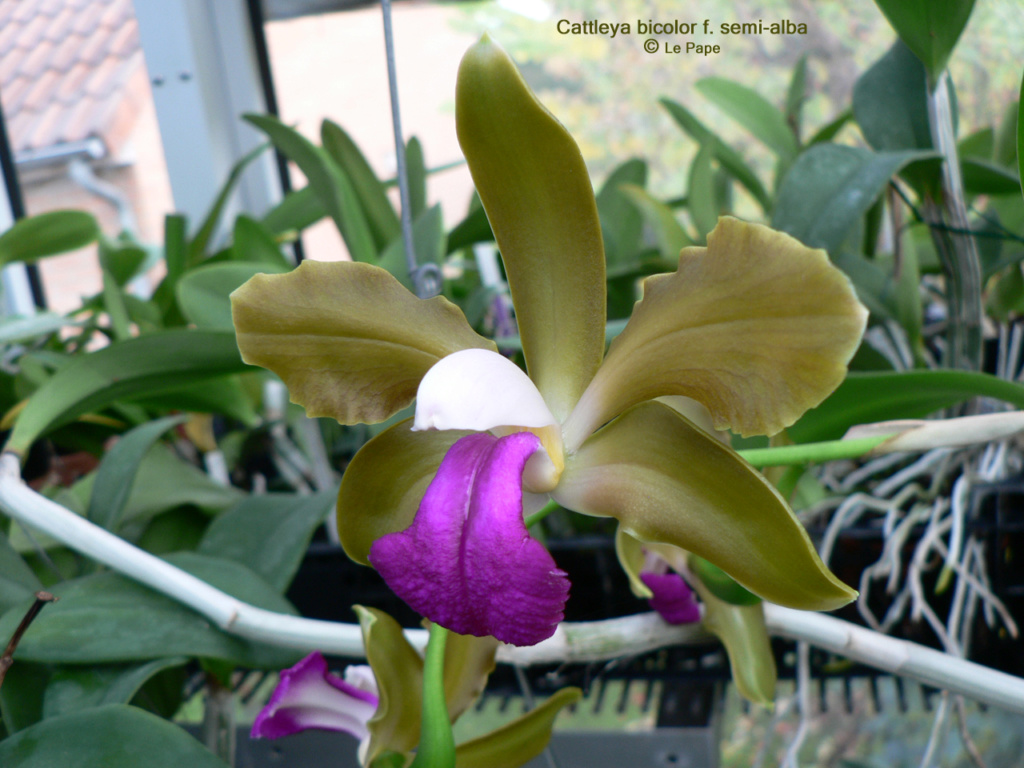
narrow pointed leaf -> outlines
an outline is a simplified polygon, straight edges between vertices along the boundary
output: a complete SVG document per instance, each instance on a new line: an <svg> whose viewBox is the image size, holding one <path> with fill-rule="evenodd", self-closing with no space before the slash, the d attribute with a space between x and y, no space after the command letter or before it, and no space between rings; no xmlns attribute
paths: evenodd
<svg viewBox="0 0 1024 768"><path fill-rule="evenodd" d="M229 330L233 327L232 322L230 294L257 274L276 274L288 271L288 267L263 263L230 261L222 263L207 264L191 270L178 281L176 291L179 306L184 317L198 328L214 330Z"/></svg>
<svg viewBox="0 0 1024 768"><path fill-rule="evenodd" d="M459 139L504 260L529 372L556 416L564 418L599 365L603 351L602 332L605 320L605 261L595 200L586 166L572 137L535 97L506 53L486 37L467 51L460 67L456 90L456 120Z"/></svg>
<svg viewBox="0 0 1024 768"><path fill-rule="evenodd" d="M274 237L273 231L267 224L241 214L235 221L232 243L233 260L261 264L267 266L267 271L276 272L287 272L294 266L284 255Z"/></svg>
<svg viewBox="0 0 1024 768"><path fill-rule="evenodd" d="M625 329L612 343L605 362L563 429L570 452L593 430L633 404L665 395L685 395L708 407L717 429L729 427L743 435L774 434L795 421L808 409L820 403L844 379L847 363L858 346L867 314L854 295L848 279L828 262L827 256L773 230L723 216L708 238L708 247L683 250L677 272L646 279L643 300L637 304Z"/></svg>
<svg viewBox="0 0 1024 768"><path fill-rule="evenodd" d="M634 158L620 165L609 174L596 198L602 229L607 261L610 268L630 263L630 258L636 256L641 249L641 240L643 232L643 218L626 196L620 187L625 184L630 184L643 189L646 183L647 173L647 165L644 161Z"/></svg>
<svg viewBox="0 0 1024 768"><path fill-rule="evenodd" d="M426 181L428 172L426 166L422 143L415 137L411 137L406 146L406 171L409 182L410 208L413 218L421 215L427 206L427 190Z"/></svg>
<svg viewBox="0 0 1024 768"><path fill-rule="evenodd" d="M319 198L312 186L306 186L301 189L290 192L273 208L262 219L263 224L276 234L301 231L328 215L326 207Z"/></svg>
<svg viewBox="0 0 1024 768"><path fill-rule="evenodd" d="M324 120L321 127L321 138L324 149L346 174L363 210L378 253L401 234L399 219L387 196L384 185L376 175L363 154L347 132L332 120Z"/></svg>
<svg viewBox="0 0 1024 768"><path fill-rule="evenodd" d="M784 162L792 161L797 152L797 143L793 132L787 124L785 116L773 105L757 92L741 84L724 78L710 77L696 82L697 90L774 152L778 158Z"/></svg>
<svg viewBox="0 0 1024 768"><path fill-rule="evenodd" d="M669 543L711 561L756 595L780 604L808 610L830 610L849 603L857 594L837 579L822 563L805 531L773 486L729 448L660 403L646 403L633 408L591 437L574 455L570 455L554 498L566 508L586 514L616 517L627 532L644 541Z"/></svg>
<svg viewBox="0 0 1024 768"><path fill-rule="evenodd" d="M226 764L180 727L162 718L137 708L121 704L115 704L47 719L0 742L0 763L6 768L48 768L73 765L77 768L136 768L142 764L150 768L179 768L186 765L192 768L228 768Z"/></svg>
<svg viewBox="0 0 1024 768"><path fill-rule="evenodd" d="M271 369L285 381L293 401L303 405L310 417L329 416L345 424L381 422L413 401L421 377L441 358L458 350L473 347L496 349L493 343L474 333L457 307L442 297L419 300L385 270L364 263L306 261L293 271L282 275L257 275L231 295L238 346L247 362Z"/></svg>
<svg viewBox="0 0 1024 768"><path fill-rule="evenodd" d="M32 442L47 431L86 413L103 408L119 399L135 398L159 394L199 381L245 370L232 333L221 331L173 330L130 339L75 358L62 367L41 387L35 392L19 416L6 448L24 456Z"/></svg>
<svg viewBox="0 0 1024 768"><path fill-rule="evenodd" d="M934 83L946 67L949 58L973 10L975 0L875 0L877 4L901 39L924 64L928 72L930 81Z"/></svg>
<svg viewBox="0 0 1024 768"><path fill-rule="evenodd" d="M16 261L31 263L41 258L81 248L94 242L100 236L100 229L95 219L91 214L81 211L62 210L49 212L21 219L0 236L0 265Z"/></svg>
<svg viewBox="0 0 1024 768"><path fill-rule="evenodd" d="M706 241L707 234L715 228L719 214L715 201L714 178L711 162L713 154L711 145L703 145L693 161L690 171L687 198L687 207L701 242Z"/></svg>
<svg viewBox="0 0 1024 768"><path fill-rule="evenodd" d="M820 406L809 412L786 432L794 441L802 443L838 439L853 425L898 419L919 418L978 396L994 398L1024 409L1024 386L984 373L947 370L921 370L917 371L851 374Z"/></svg>
<svg viewBox="0 0 1024 768"><path fill-rule="evenodd" d="M785 120L799 145L800 140L803 105L807 98L807 54L803 54L798 61L794 69L787 92L785 106Z"/></svg>
<svg viewBox="0 0 1024 768"><path fill-rule="evenodd" d="M517 768L524 765L541 753L550 741L555 718L563 708L582 699L582 691L574 687L567 687L560 690L536 708L510 723L486 735L459 745L456 749L455 768Z"/></svg>
<svg viewBox="0 0 1024 768"><path fill-rule="evenodd" d="M620 185L621 192L630 200L654 234L659 251L664 258L671 261L677 257L681 249L695 244L677 219L674 212L669 206L655 198L644 189L630 184Z"/></svg>
<svg viewBox="0 0 1024 768"><path fill-rule="evenodd" d="M280 151L299 166L336 225L343 238L353 260L361 262L371 262L375 260L377 252L366 216L361 206L355 189L349 177L325 150L314 145L297 131L271 116L248 114L245 119L266 134Z"/></svg>
<svg viewBox="0 0 1024 768"><path fill-rule="evenodd" d="M420 741L422 691L423 687L423 660L406 639L400 625L392 618L381 610L353 605L361 626L368 661L376 678L380 700L375 714L368 724L371 737L365 760L369 766L378 755L387 751L410 752Z"/></svg>
<svg viewBox="0 0 1024 768"><path fill-rule="evenodd" d="M151 446L169 429L183 422L185 416L171 416L141 425L124 434L106 454L97 471L86 517L109 531L116 531L140 466Z"/></svg>
<svg viewBox="0 0 1024 768"><path fill-rule="evenodd" d="M722 141L681 104L666 98L660 98L660 102L680 127L685 131L700 145L710 144L713 148L715 156L724 168L735 177L738 182L747 189L765 211L771 209L771 200L763 184L743 158L731 147Z"/></svg>
<svg viewBox="0 0 1024 768"><path fill-rule="evenodd" d="M369 566L368 555L371 545L383 535L406 529L412 522L424 493L436 473L447 450L459 439L470 433L457 430L411 432L412 420L406 420L386 430L363 446L347 467L342 480L337 504L338 528L342 546L351 559Z"/></svg>
<svg viewBox="0 0 1024 768"><path fill-rule="evenodd" d="M417 265L433 264L440 265L445 254L445 241L441 205L435 205L419 214L413 221L413 247L416 258ZM412 291L413 286L409 271L406 256L404 238L398 236L385 248L377 264L396 277L403 286Z"/></svg>
<svg viewBox="0 0 1024 768"><path fill-rule="evenodd" d="M1018 103L1018 107L1016 125L1016 140L1017 160L1018 176L1024 186L1024 78L1022 78L1021 88Z"/></svg>

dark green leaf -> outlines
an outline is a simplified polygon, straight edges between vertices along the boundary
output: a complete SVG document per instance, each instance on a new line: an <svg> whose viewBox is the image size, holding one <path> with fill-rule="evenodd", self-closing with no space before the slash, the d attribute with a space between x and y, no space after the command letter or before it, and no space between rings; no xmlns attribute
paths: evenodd
<svg viewBox="0 0 1024 768"><path fill-rule="evenodd" d="M141 665L120 665L85 667L65 667L57 669L51 677L43 698L43 718L50 718L111 704L128 704L139 690L150 678L167 669L186 664L189 659L179 656L153 660Z"/></svg>
<svg viewBox="0 0 1024 768"><path fill-rule="evenodd" d="M997 164L1006 167L1017 167L1017 148L1018 114L1021 102L1017 99L1009 102L1004 110L995 135L992 158Z"/></svg>
<svg viewBox="0 0 1024 768"><path fill-rule="evenodd" d="M957 152L961 159L969 157L987 161L992 159L994 151L995 133L992 127L985 127L959 140L957 144Z"/></svg>
<svg viewBox="0 0 1024 768"><path fill-rule="evenodd" d="M192 266L203 260L211 239L215 232L228 200L245 169L258 157L269 148L267 144L262 144L247 152L233 167L206 217L192 241L188 244L187 255L182 262L182 272L185 266ZM168 273L173 274L169 268ZM180 276L180 271L176 276Z"/></svg>
<svg viewBox="0 0 1024 768"><path fill-rule="evenodd" d="M328 215L325 207L311 186L307 186L299 190L289 192L284 199L266 214L262 221L264 225L276 234L295 231L299 232L317 222Z"/></svg>
<svg viewBox="0 0 1024 768"><path fill-rule="evenodd" d="M715 203L714 180L711 163L713 152L711 145L703 145L691 165L687 197L690 216L698 234L698 240L704 243L707 234L717 225L719 213Z"/></svg>
<svg viewBox="0 0 1024 768"><path fill-rule="evenodd" d="M109 705L45 720L28 729L0 742L0 764L7 768L53 768L62 767L87 768L175 768L227 768L225 764L179 727L163 719L134 707L122 705Z"/></svg>
<svg viewBox="0 0 1024 768"><path fill-rule="evenodd" d="M417 265L431 264L439 264L444 254L444 235L440 205L435 205L422 213L413 223L413 246ZM405 253L403 238L399 237L390 244L381 255L378 265L390 272L407 288L413 290Z"/></svg>
<svg viewBox="0 0 1024 768"><path fill-rule="evenodd" d="M0 715L8 732L12 733L29 727L43 718L44 691L50 676L50 669L46 666L29 662L25 659L23 654L18 653L12 666L7 673L0 691ZM27 606L23 605L19 609L23 615ZM6 768L8 764L0 758L0 764ZM0 741L0 757L3 753L2 749L4 742ZM5 639L8 634L0 634ZM1 643L6 647L6 639Z"/></svg>
<svg viewBox="0 0 1024 768"><path fill-rule="evenodd" d="M286 589L298 568L313 533L333 507L337 496L336 490L311 495L269 494L249 497L217 517L209 527L197 549L199 553L237 561L247 566L281 592Z"/></svg>
<svg viewBox="0 0 1024 768"><path fill-rule="evenodd" d="M820 143L831 142L839 132L853 117L852 111L847 109L826 125L817 131L807 143L809 146Z"/></svg>
<svg viewBox="0 0 1024 768"><path fill-rule="evenodd" d="M697 82L697 89L723 111L774 152L781 161L788 164L796 155L798 149L796 139L784 116L780 111L757 92L737 82L717 77L708 77Z"/></svg>
<svg viewBox="0 0 1024 768"><path fill-rule="evenodd" d="M677 259L681 248L695 244L675 217L675 213L667 205L656 199L644 189L628 184L620 185L620 189L636 207L649 227L653 232L660 254L667 259Z"/></svg>
<svg viewBox="0 0 1024 768"><path fill-rule="evenodd" d="M803 105L807 97L807 54L803 54L799 59L794 69L787 92L785 110L785 116L786 122L799 144L802 112Z"/></svg>
<svg viewBox="0 0 1024 768"><path fill-rule="evenodd" d="M258 668L284 668L297 661L298 653L242 639L228 634L215 627L205 618L176 602L118 574L105 572L61 583L52 589L61 599L42 612L25 635L18 650L19 657L28 661L74 664L100 664L142 661L178 655L230 660L238 664ZM263 579L239 563L190 553L179 553L166 559L210 584L244 601L272 611L294 614L294 609ZM0 622L0 637L9 635L27 606L20 606L5 613Z"/></svg>
<svg viewBox="0 0 1024 768"><path fill-rule="evenodd" d="M352 181L346 173L325 150L314 145L297 131L271 116L248 114L245 119L268 135L278 149L299 166L339 230L354 261L375 262L377 250L370 227Z"/></svg>
<svg viewBox="0 0 1024 768"><path fill-rule="evenodd" d="M1021 189L1020 180L1014 172L990 162L971 157L961 158L961 164L963 184L966 192L973 195L985 194L990 195L1017 194Z"/></svg>
<svg viewBox="0 0 1024 768"><path fill-rule="evenodd" d="M417 217L427 208L427 187L426 183L427 171L422 145L416 137L411 137L407 143L405 156L406 168L406 174L409 182L410 208L413 218Z"/></svg>
<svg viewBox="0 0 1024 768"><path fill-rule="evenodd" d="M702 145L710 143L713 147L715 156L723 168L733 175L740 184L745 187L766 212L771 208L771 202L769 196L761 182L750 167L734 149L723 142L707 128L688 110L680 104L667 98L660 98L660 103L664 106L671 116L697 143Z"/></svg>
<svg viewBox="0 0 1024 768"><path fill-rule="evenodd" d="M468 213L466 217L448 233L447 252L451 253L479 242L494 242L494 236L485 212L482 207L476 207Z"/></svg>
<svg viewBox="0 0 1024 768"><path fill-rule="evenodd" d="M839 439L850 426L887 420L919 418L978 396L991 397L1024 408L1024 386L982 373L947 370L925 370L920 371L850 374L841 386L817 408L810 411L788 430L789 437L799 443Z"/></svg>
<svg viewBox="0 0 1024 768"><path fill-rule="evenodd" d="M113 343L109 347L73 358L36 391L18 418L6 448L24 456L34 440L55 426L66 423L81 415L104 407L119 399L155 395L206 379L245 370L232 332L220 331L172 330Z"/></svg>
<svg viewBox="0 0 1024 768"><path fill-rule="evenodd" d="M253 427L260 421L251 398L242 385L238 376L226 376L202 381L152 396L132 398L133 402L148 408L166 412L175 410L192 412L220 414L236 420L249 427Z"/></svg>
<svg viewBox="0 0 1024 768"><path fill-rule="evenodd" d="M0 265L16 261L31 263L41 258L81 248L94 242L100 235L98 224L92 215L83 211L59 210L28 217L20 220L0 236Z"/></svg>
<svg viewBox="0 0 1024 768"><path fill-rule="evenodd" d="M123 286L131 279L136 276L148 259L147 251L138 245L122 243L105 238L100 238L98 251L100 264L103 269L109 272L119 286Z"/></svg>
<svg viewBox="0 0 1024 768"><path fill-rule="evenodd" d="M86 518L110 531L116 531L140 466L152 445L169 429L185 420L185 416L171 416L138 426L121 436L104 457L96 472Z"/></svg>
<svg viewBox="0 0 1024 768"><path fill-rule="evenodd" d="M860 218L865 214L888 184L893 175L911 161L932 156L929 152L910 151L874 153L866 149L829 144L817 144L800 155L783 180L780 186L771 225L798 238L808 246L836 250Z"/></svg>
<svg viewBox="0 0 1024 768"><path fill-rule="evenodd" d="M623 163L614 169L605 181L596 197L609 270L626 263L640 252L643 227L643 219L636 207L620 189L621 184L630 184L642 188L646 185L647 165L643 160L634 158Z"/></svg>
<svg viewBox="0 0 1024 768"><path fill-rule="evenodd" d="M877 4L902 40L926 67L930 81L934 83L945 69L949 58L972 12L975 0L875 0Z"/></svg>
<svg viewBox="0 0 1024 768"><path fill-rule="evenodd" d="M265 224L241 214L236 220L233 231L232 249L234 260L265 265L275 272L291 270L292 265L282 252L274 238L272 230Z"/></svg>
<svg viewBox="0 0 1024 768"><path fill-rule="evenodd" d="M990 293L987 303L988 312L994 317L1001 320L1007 320L1013 314L1024 314L1024 276L1019 265L1013 265L999 278Z"/></svg>
<svg viewBox="0 0 1024 768"><path fill-rule="evenodd" d="M17 552L10 545L5 535L0 531L0 612L30 600L35 592L44 588L34 573ZM8 638L0 637L0 645L5 646Z"/></svg>
<svg viewBox="0 0 1024 768"><path fill-rule="evenodd" d="M189 271L177 284L177 299L183 315L200 329L233 331L230 294L256 274L264 273L271 274L287 272L290 268L265 263L234 261L204 265Z"/></svg>
<svg viewBox="0 0 1024 768"><path fill-rule="evenodd" d="M926 73L921 63L903 43L897 41L883 57L862 74L854 86L853 97L853 114L865 138L874 149L890 151L917 149L931 149L933 145L928 114L928 96Z"/></svg>
<svg viewBox="0 0 1024 768"><path fill-rule="evenodd" d="M1016 133L1017 162L1018 174L1022 184L1024 184L1024 113L1024 78L1022 78L1021 90L1018 102L1018 107Z"/></svg>

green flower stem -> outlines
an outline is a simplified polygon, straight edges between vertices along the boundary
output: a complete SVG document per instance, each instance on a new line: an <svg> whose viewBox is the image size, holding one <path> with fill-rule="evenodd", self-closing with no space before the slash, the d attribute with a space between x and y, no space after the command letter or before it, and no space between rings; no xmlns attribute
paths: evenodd
<svg viewBox="0 0 1024 768"><path fill-rule="evenodd" d="M840 459L851 459L861 457L895 435L890 434L846 440L839 440L737 451L740 455L752 465L758 468L804 464L814 462L822 462Z"/></svg>
<svg viewBox="0 0 1024 768"><path fill-rule="evenodd" d="M549 502L541 509L525 518L525 524L527 528L529 528L542 520L553 511L559 508L559 504L553 500L549 500Z"/></svg>
<svg viewBox="0 0 1024 768"><path fill-rule="evenodd" d="M447 630L439 625L431 624L425 659L423 681L421 741L411 768L455 768L455 745L445 697L444 678L444 661Z"/></svg>

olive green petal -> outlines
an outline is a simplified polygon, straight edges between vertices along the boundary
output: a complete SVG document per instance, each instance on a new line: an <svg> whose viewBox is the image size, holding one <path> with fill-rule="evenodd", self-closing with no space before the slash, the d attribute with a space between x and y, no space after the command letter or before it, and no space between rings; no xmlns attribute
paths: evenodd
<svg viewBox="0 0 1024 768"><path fill-rule="evenodd" d="M777 670L765 621L763 603L748 605L735 605L720 599L703 585L697 578L692 583L704 606L703 626L718 637L724 646L728 655L733 681L741 695L753 702L768 707L773 706L777 679Z"/></svg>
<svg viewBox="0 0 1024 768"><path fill-rule="evenodd" d="M455 768L517 768L526 764L542 753L550 740L555 719L562 708L578 701L582 698L581 688L567 687L559 690L536 708L507 724L485 735L459 745L456 749Z"/></svg>
<svg viewBox="0 0 1024 768"><path fill-rule="evenodd" d="M774 434L795 422L807 410L819 404L845 378L847 364L858 345L868 317L846 276L830 264L825 251L807 248L796 239L763 226L723 217L708 237L708 248L684 248L676 273L650 277L626 327L612 343L607 357L564 427L567 449L574 449L596 428L633 404L665 395L685 395L707 406L717 429L729 428L743 435Z"/></svg>
<svg viewBox="0 0 1024 768"><path fill-rule="evenodd" d="M496 349L493 343L474 332L459 309L441 296L423 301L408 291L387 271L366 263L306 261L288 274L257 274L231 295L233 320L243 361L272 370L286 383L293 401L304 406L311 417L332 417L344 424L381 422L413 401L420 379L433 364L446 355L466 348Z"/></svg>
<svg viewBox="0 0 1024 768"><path fill-rule="evenodd" d="M449 716L452 723L476 701L483 692L489 675L494 669L496 652L500 642L492 637L477 637L449 632L445 648L444 673L445 694Z"/></svg>
<svg viewBox="0 0 1024 768"><path fill-rule="evenodd" d="M553 498L564 507L585 514L616 517L626 531L642 541L669 543L711 561L756 595L788 607L811 610L832 610L848 603L858 594L837 579L820 560L807 534L774 487L736 453L665 405L649 402L633 408L589 438L575 455L570 455Z"/></svg>
<svg viewBox="0 0 1024 768"><path fill-rule="evenodd" d="M356 454L345 470L340 487L337 506L337 519L340 541L348 556L358 563L369 566L368 553L374 541L386 534L406 529L412 522L424 494L448 449L460 438L470 433L462 430L428 431L411 431L412 420L408 419L389 428L365 444Z"/></svg>
<svg viewBox="0 0 1024 768"><path fill-rule="evenodd" d="M456 91L456 118L458 137L502 255L515 308L528 371L556 418L564 419L596 371L603 353L606 304L604 252L594 193L580 151L566 130L535 97L506 53L486 36L466 52L459 69Z"/></svg>
<svg viewBox="0 0 1024 768"><path fill-rule="evenodd" d="M378 686L379 702L376 712L369 722L370 742L366 758L367 766L381 753L391 751L407 753L418 744L420 737L423 676L423 659L408 642L400 625L386 613L377 609L356 605L352 608L356 613L360 623L368 662L372 669Z"/></svg>

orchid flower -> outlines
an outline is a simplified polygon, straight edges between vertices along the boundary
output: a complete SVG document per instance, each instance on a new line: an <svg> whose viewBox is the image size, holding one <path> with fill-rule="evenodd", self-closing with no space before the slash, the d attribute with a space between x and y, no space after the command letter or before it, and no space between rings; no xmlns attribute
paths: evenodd
<svg viewBox="0 0 1024 768"><path fill-rule="evenodd" d="M706 407L714 428L746 434L776 434L823 400L842 380L865 327L866 313L844 275L830 264L825 253L765 227L723 217L702 246L683 249L676 272L648 278L627 326L605 353L605 260L593 189L578 147L560 123L539 103L503 50L485 37L464 56L455 93L458 136L504 261L528 374L497 353L494 343L476 334L458 309L444 298L418 299L385 270L363 263L305 263L287 275L258 275L232 294L234 320L243 359L275 371L310 416L330 416L343 423L381 422L416 401L415 418L392 425L362 447L345 471L337 509L340 539L350 558L378 568L394 591L420 613L455 631L529 645L550 636L563 615L568 583L541 545L528 537L522 508L550 498L576 513L617 518L621 530L643 542L673 544L713 562L754 594L789 607L831 611L857 595L824 566L799 522L773 486L730 448L657 397L685 395Z"/></svg>

